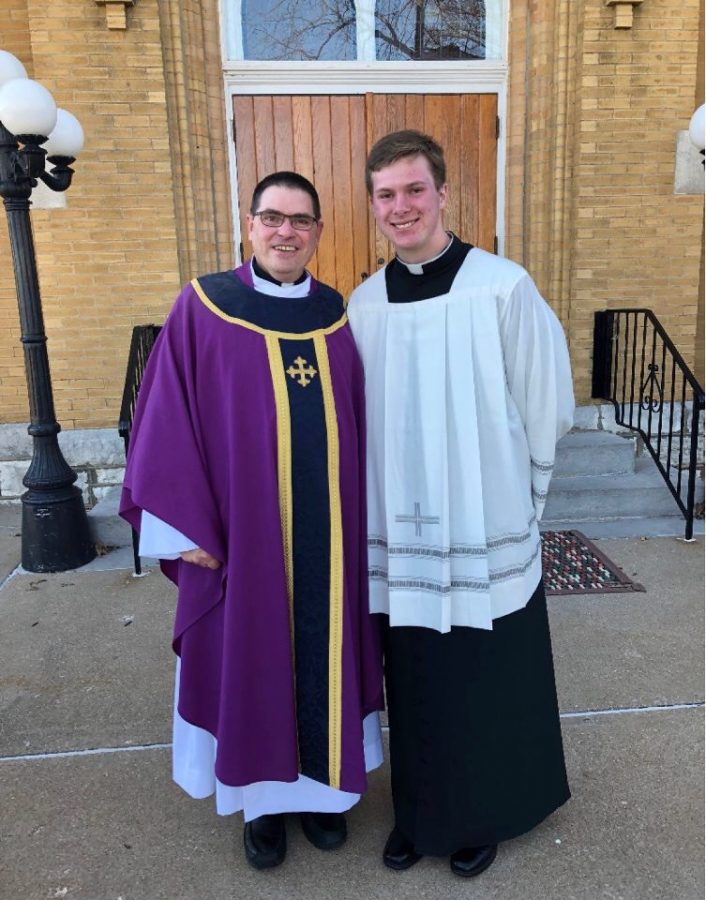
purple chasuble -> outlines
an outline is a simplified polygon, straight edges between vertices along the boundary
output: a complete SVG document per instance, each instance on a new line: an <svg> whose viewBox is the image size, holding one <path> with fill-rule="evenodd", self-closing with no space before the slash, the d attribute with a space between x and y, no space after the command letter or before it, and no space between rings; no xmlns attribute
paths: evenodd
<svg viewBox="0 0 706 900"><path fill-rule="evenodd" d="M224 784L238 786L264 781L296 781L310 752L297 735L310 712L321 713L314 725L325 729L313 742L324 755L324 768L312 777L347 792L362 793L366 787L362 719L382 707L382 669L376 620L368 613L365 487L365 442L363 372L339 294L313 281L308 298L278 298L253 291L248 264L237 270L192 281L177 298L148 360L135 414L121 502L120 514L138 528L142 509L168 523L223 563L216 572L180 560L162 562L163 571L179 586L173 645L181 660L179 715L217 738L216 777ZM322 683L303 672L297 685L296 655L307 649L308 591L320 597L318 616L327 618L323 657L313 669L326 675ZM310 521L307 493L311 485L310 449L322 447L319 501L323 519ZM317 548L324 532L328 559L319 558ZM323 440L305 438L321 422Z"/></svg>

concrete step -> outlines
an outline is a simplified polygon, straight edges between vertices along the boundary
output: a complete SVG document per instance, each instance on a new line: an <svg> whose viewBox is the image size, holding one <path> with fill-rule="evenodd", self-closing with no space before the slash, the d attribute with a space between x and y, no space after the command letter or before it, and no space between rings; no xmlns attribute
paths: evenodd
<svg viewBox="0 0 706 900"><path fill-rule="evenodd" d="M651 459L646 457L634 460L634 440L616 436L605 432L576 432L566 435L558 445L556 473L551 482L548 500L541 527L559 530L578 528L590 536L640 536L644 534L683 534L684 522L679 509ZM118 514L121 487L116 486L87 514L94 539L110 547L131 547L131 528ZM695 533L702 533L703 525L695 524ZM595 524L589 535L589 523Z"/></svg>
<svg viewBox="0 0 706 900"><path fill-rule="evenodd" d="M636 461L634 473L621 474L618 478L613 475L594 475L565 477L552 480L543 519L544 524L560 521L570 521L575 522L623 518L673 516L680 513L673 497L651 459L641 458Z"/></svg>
<svg viewBox="0 0 706 900"><path fill-rule="evenodd" d="M89 526L94 539L108 547L113 548L131 546L132 534L129 524L118 515L118 511L121 492L121 486L115 486L108 491L102 500L97 503L88 513Z"/></svg>
<svg viewBox="0 0 706 900"><path fill-rule="evenodd" d="M623 437L603 431L572 431L563 437L558 444L553 479L582 476L615 475L634 472L636 449L636 440L633 436Z"/></svg>
<svg viewBox="0 0 706 900"><path fill-rule="evenodd" d="M661 537L673 537L677 539L684 539L686 522L683 516L678 516L644 517L634 517L585 521L565 520L550 522L540 521L540 531L561 531L578 530L591 539L627 539ZM693 537L703 536L705 531L703 518L693 522Z"/></svg>

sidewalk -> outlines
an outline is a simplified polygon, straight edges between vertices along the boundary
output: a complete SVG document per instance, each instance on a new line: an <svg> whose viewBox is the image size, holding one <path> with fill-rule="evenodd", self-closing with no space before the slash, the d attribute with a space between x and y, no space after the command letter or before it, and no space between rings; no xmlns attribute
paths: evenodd
<svg viewBox="0 0 706 900"><path fill-rule="evenodd" d="M385 870L379 857L392 820L387 767L372 773L369 793L349 815L349 840L343 849L327 855L309 845L293 817L288 830L289 856L280 868L259 874L244 863L241 817L217 818L211 800L192 801L171 783L169 750L173 660L169 644L175 591L156 570L134 579L128 553L117 551L80 570L53 575L13 574L20 557L19 508L0 508L0 899L5 900L241 900L386 900L467 898L486 900L699 900L703 897L703 634L704 538L690 544L671 538L596 541L603 551L646 588L648 592L550 598L557 683L573 800L531 833L502 846L492 869L469 883L450 874L447 860L425 859L407 873Z"/></svg>

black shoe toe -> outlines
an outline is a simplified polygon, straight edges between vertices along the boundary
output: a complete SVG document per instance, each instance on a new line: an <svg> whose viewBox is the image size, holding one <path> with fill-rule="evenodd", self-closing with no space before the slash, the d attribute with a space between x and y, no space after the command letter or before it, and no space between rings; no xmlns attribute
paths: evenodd
<svg viewBox="0 0 706 900"><path fill-rule="evenodd" d="M450 866L454 874L464 877L473 877L482 873L493 863L497 854L497 844L475 847L463 848L452 855L450 859Z"/></svg>
<svg viewBox="0 0 706 900"><path fill-rule="evenodd" d="M328 813L302 812L300 816L303 831L308 840L320 850L333 850L343 845L347 836L347 828L345 816L341 813Z"/></svg>
<svg viewBox="0 0 706 900"><path fill-rule="evenodd" d="M390 834L386 843L383 853L383 862L388 867L397 870L401 870L408 869L421 859L422 855L416 852L412 843L395 828Z"/></svg>
<svg viewBox="0 0 706 900"><path fill-rule="evenodd" d="M261 816L245 824L244 835L244 844L246 859L254 867L258 869L264 869L276 866L282 863L286 855L286 833L283 814Z"/></svg>

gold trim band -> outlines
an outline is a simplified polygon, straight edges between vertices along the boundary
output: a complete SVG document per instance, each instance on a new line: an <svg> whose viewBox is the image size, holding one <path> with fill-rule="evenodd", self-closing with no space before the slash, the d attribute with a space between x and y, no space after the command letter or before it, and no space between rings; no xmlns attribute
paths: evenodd
<svg viewBox="0 0 706 900"><path fill-rule="evenodd" d="M279 339L275 333L266 333L265 338L274 393L276 414L279 503L283 542L292 647L292 657L294 662L293 571L292 519L292 483L291 462L292 458L291 435L291 423L289 401Z"/></svg>
<svg viewBox="0 0 706 900"><path fill-rule="evenodd" d="M335 788L340 788L341 748L343 609L343 544L339 472L340 458L338 426L327 345L324 333L319 333L314 337L314 341L322 388L327 436L328 472L330 515L330 599L329 642L329 784Z"/></svg>
<svg viewBox="0 0 706 900"><path fill-rule="evenodd" d="M239 325L245 328L266 336L272 336L278 338L285 338L301 340L311 339L321 335L331 334L346 324L348 320L345 312L341 318L328 327L303 333L277 331L258 326L246 320L227 315L212 302L206 294L196 278L191 280L191 285L202 302L209 310L222 319L228 322Z"/></svg>

